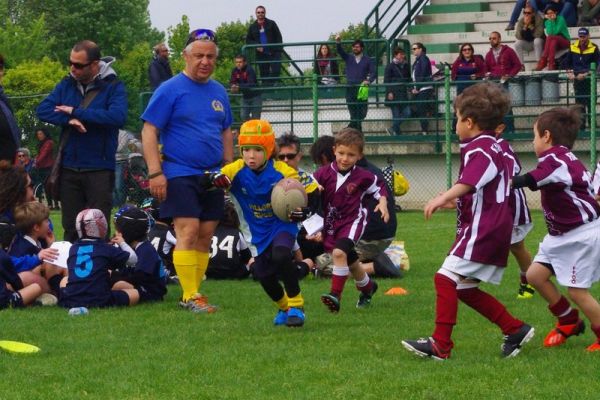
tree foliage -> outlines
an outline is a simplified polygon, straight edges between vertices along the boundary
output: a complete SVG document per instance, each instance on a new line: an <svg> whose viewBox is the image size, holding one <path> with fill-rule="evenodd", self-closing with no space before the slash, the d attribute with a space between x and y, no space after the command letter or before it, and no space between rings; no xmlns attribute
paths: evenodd
<svg viewBox="0 0 600 400"><path fill-rule="evenodd" d="M26 145L32 138L33 131L40 123L35 114L35 110L38 105L43 99L54 87L59 81L67 75L67 71L59 62L53 61L44 56L40 61L25 61L21 63L13 68L7 70L3 80L4 87L8 96L11 97L10 101L19 125L24 134L24 144Z"/></svg>
<svg viewBox="0 0 600 400"><path fill-rule="evenodd" d="M16 65L24 61L39 60L51 54L51 49L56 40L50 36L46 24L44 14L35 19L26 22L22 24L17 24L7 17L0 19L6 23L0 30L0 53L3 53L7 66Z"/></svg>
<svg viewBox="0 0 600 400"><path fill-rule="evenodd" d="M163 34L151 26L148 8L148 0L79 0L75 1L53 0L6 0L4 11L0 9L0 15L5 14L14 24L21 25L45 15L49 36L55 39L51 45L52 53L56 55L61 61L66 62L70 50L75 42L85 39L92 40L99 44L104 55L111 55L119 58L134 47L137 43L145 41L151 43L160 42L163 38Z"/></svg>

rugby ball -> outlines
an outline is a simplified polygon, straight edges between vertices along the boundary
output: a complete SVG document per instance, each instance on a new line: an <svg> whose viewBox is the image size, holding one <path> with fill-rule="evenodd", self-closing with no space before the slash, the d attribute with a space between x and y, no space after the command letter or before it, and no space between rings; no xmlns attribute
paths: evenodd
<svg viewBox="0 0 600 400"><path fill-rule="evenodd" d="M274 214L280 219L290 223L289 214L296 209L300 207L306 207L308 203L307 195L304 186L297 180L290 178L284 178L274 186L271 195L271 204Z"/></svg>

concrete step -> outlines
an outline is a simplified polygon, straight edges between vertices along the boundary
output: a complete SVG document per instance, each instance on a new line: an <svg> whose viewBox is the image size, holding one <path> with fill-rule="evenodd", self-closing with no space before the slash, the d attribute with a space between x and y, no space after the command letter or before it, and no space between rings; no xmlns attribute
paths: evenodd
<svg viewBox="0 0 600 400"><path fill-rule="evenodd" d="M450 4L466 4L477 3L477 1L471 0L432 0L429 2L433 5ZM515 1L507 0L486 0L486 2L491 5L490 6L498 4L511 4L514 6Z"/></svg>
<svg viewBox="0 0 600 400"><path fill-rule="evenodd" d="M474 23L469 23L462 22L460 23L434 24L430 25L413 25L408 28L408 33L413 35L418 34L443 34L457 32L472 32L474 29Z"/></svg>
<svg viewBox="0 0 600 400"><path fill-rule="evenodd" d="M448 13L444 14L424 14L417 16L416 21L420 24L456 23L467 21L475 23L488 23L509 21L510 15L510 11L502 11L494 10L496 11L474 12Z"/></svg>
<svg viewBox="0 0 600 400"><path fill-rule="evenodd" d="M477 12L490 11L489 3L479 2L475 2L473 3L460 3L438 4L425 6L423 9L423 14L437 14L456 13L473 12Z"/></svg>

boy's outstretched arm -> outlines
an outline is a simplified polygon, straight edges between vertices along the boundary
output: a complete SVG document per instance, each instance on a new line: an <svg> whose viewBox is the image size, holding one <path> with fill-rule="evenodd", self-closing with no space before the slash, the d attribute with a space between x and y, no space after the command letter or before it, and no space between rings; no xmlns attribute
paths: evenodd
<svg viewBox="0 0 600 400"><path fill-rule="evenodd" d="M389 214L387 204L387 200L386 196L381 196L378 201L378 205L375 207L374 211L377 212L377 211L381 212L381 217L386 224L389 220Z"/></svg>
<svg viewBox="0 0 600 400"><path fill-rule="evenodd" d="M426 205L424 209L424 213L425 219L430 219L431 215L440 208L455 208L454 200L472 190L472 186L466 184L458 183L445 192L430 200Z"/></svg>

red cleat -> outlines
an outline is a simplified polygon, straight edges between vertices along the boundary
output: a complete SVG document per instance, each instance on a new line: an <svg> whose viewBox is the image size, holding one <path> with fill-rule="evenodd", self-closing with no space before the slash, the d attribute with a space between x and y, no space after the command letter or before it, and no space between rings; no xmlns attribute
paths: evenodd
<svg viewBox="0 0 600 400"><path fill-rule="evenodd" d="M573 324L561 325L557 323L556 327L546 336L543 343L545 347L552 347L559 346L566 342L567 338L571 336L576 336L582 334L585 330L585 324L583 320L579 320L577 323Z"/></svg>

